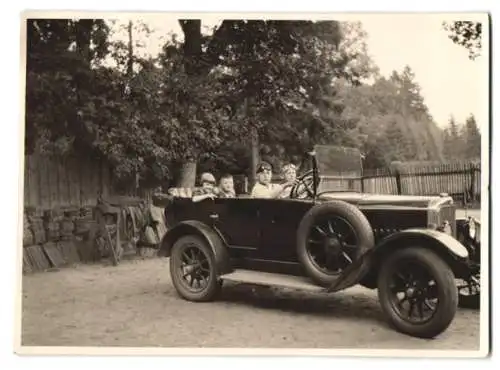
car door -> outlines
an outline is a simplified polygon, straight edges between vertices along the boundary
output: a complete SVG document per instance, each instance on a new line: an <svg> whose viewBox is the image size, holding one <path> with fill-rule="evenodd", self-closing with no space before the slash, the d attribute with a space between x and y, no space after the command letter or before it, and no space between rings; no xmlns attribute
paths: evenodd
<svg viewBox="0 0 500 370"><path fill-rule="evenodd" d="M261 233L259 249L259 257L267 260L296 262L296 254L296 233L300 222L303 216L311 206L311 202L305 201L285 199L268 199L260 205L259 214L261 229Z"/></svg>
<svg viewBox="0 0 500 370"><path fill-rule="evenodd" d="M214 224L224 237L228 245L233 249L239 249L251 251L257 250L260 243L259 210L258 200L247 198L219 198L215 200L214 214L218 220Z"/></svg>

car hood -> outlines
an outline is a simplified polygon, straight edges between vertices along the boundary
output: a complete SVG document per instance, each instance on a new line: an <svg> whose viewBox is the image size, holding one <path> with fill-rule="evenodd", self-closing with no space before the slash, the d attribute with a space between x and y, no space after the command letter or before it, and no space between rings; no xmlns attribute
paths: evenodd
<svg viewBox="0 0 500 370"><path fill-rule="evenodd" d="M397 195L373 194L366 194L354 192L326 192L319 194L318 199L323 201L334 200L340 200L361 206L392 207L430 208L437 208L443 205L452 204L454 200L448 196L419 196Z"/></svg>

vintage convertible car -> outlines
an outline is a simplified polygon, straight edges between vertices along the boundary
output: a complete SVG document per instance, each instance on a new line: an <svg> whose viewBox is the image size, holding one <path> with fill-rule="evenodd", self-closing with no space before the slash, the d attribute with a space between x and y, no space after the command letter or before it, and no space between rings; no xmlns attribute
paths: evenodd
<svg viewBox="0 0 500 370"><path fill-rule="evenodd" d="M251 284L292 288L333 293L359 284L377 290L380 304L388 320L397 331L417 337L432 338L445 331L454 318L459 300L464 299L469 306L479 301L477 289L479 281L479 231L475 223L466 219L456 222L454 200L447 195L431 196L403 196L364 194L355 192L318 191L322 177L328 170L329 146L317 146L310 156L311 169L301 176L287 199L259 199L243 196L231 199L222 198L194 203L190 197L171 197L164 206L168 230L160 245L159 255L170 257L170 274L175 289L182 298L192 301L213 301L225 280ZM457 279L464 282L457 290Z"/></svg>

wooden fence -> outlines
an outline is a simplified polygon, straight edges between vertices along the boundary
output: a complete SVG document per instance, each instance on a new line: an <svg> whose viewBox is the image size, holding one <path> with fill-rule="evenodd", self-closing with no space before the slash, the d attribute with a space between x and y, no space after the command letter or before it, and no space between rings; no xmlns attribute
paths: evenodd
<svg viewBox="0 0 500 370"><path fill-rule="evenodd" d="M436 194L440 192L445 192L451 195L460 196L467 192L467 196L472 199L478 199L481 192L481 175L480 166L472 163L450 163L437 166L425 166L414 168L401 168L399 173L401 194L421 194L425 195Z"/></svg>
<svg viewBox="0 0 500 370"><path fill-rule="evenodd" d="M323 180L319 191L324 191L330 189L360 191L367 193L411 195L436 195L442 193L447 193L461 199L464 195L470 200L479 200L481 191L481 174L480 165L473 163L447 163L435 165L402 165L395 169L380 169L373 171L364 171L362 175L341 173L335 176L327 176Z"/></svg>
<svg viewBox="0 0 500 370"><path fill-rule="evenodd" d="M99 192L105 196L110 193L111 185L111 177L108 167L97 160L77 158L59 158L37 155L26 155L25 159L24 178L24 206L46 209L57 207L77 206L82 207L95 205Z"/></svg>

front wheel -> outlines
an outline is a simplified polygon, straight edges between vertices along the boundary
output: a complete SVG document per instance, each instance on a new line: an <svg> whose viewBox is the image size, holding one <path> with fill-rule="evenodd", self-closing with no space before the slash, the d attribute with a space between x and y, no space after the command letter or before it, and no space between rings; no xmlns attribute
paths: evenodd
<svg viewBox="0 0 500 370"><path fill-rule="evenodd" d="M437 254L430 250L418 247L412 247L399 250L390 255L381 265L378 281L378 292L379 300L383 310L390 322L398 331L415 337L426 338L433 338L446 330L454 318L458 304L458 292L456 287L452 270Z"/></svg>
<svg viewBox="0 0 500 370"><path fill-rule="evenodd" d="M218 280L213 252L204 240L196 236L189 235L179 238L173 245L170 258L170 273L173 284L178 294L183 298L190 301L203 302L213 300L221 288L221 284Z"/></svg>

